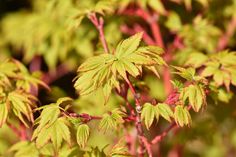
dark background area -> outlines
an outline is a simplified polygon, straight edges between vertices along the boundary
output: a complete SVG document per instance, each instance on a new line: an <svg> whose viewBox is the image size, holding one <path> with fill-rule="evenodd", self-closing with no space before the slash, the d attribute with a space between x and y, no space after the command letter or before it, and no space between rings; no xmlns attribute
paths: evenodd
<svg viewBox="0 0 236 157"><path fill-rule="evenodd" d="M30 9L31 7L31 5L30 0L0 0L0 17L1 17L5 14L9 12L13 12L18 10L24 8Z"/></svg>

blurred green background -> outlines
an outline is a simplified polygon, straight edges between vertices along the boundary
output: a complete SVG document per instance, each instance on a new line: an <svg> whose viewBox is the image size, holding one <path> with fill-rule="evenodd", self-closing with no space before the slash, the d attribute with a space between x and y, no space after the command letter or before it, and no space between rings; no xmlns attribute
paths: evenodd
<svg viewBox="0 0 236 157"><path fill-rule="evenodd" d="M43 105L52 102L58 98L64 96L69 96L75 98L74 110L78 112L87 113L94 115L99 115L123 103L122 99L114 94L111 98L107 106L103 106L103 100L100 92L84 97L78 97L73 87L72 79L76 76L76 68L86 59L96 54L101 53L101 46L98 41L98 33L91 23L86 19L83 20L79 27L74 28L77 24L69 18L74 15L73 11L76 7L83 8L97 2L94 0L80 0L76 5L70 0L58 0L58 5L51 7L48 0L0 0L0 60L11 57L21 60L29 69L32 62L39 56L42 60L41 71L53 73L60 66L65 65L66 69L65 75L54 80L50 84L52 88L52 92L45 92L43 89L39 94L39 98ZM231 94L227 93L225 89L221 90L219 96L220 101L216 104L213 100L209 98L208 105L204 111L197 113L191 112L193 120L193 124L191 128L183 128L169 134L159 145L152 150L157 154L160 149L162 156L173 157L236 157L236 88L231 86ZM165 44L172 44L174 35L177 34L183 38L184 48L176 50L173 55L174 58L170 64L183 66L190 54L194 52L201 52L205 54L215 53L217 43L220 37L227 29L231 19L236 17L236 0L206 0L209 4L205 8L204 2L192 1L192 11L186 10L185 5L181 3L177 3L163 0L164 7L173 12L172 16L160 16L160 24ZM121 32L120 26L124 24L143 23L138 19L110 13L105 16L105 34L109 45L114 46L124 37L129 36ZM164 90L163 79L158 79L153 75L146 72L141 83L134 82L137 88L143 90L145 86L149 91L150 96L160 101L165 100L166 96ZM0 131L0 153L3 157L12 156L13 154L8 152L9 147L19 140L11 130L5 125ZM102 133L94 132L89 140L91 146L98 146L102 148L106 145L113 142L116 137L121 135L120 129L116 134L103 135ZM157 124L152 126L151 133L145 132L149 137L153 137L164 130L168 124L162 120ZM225 48L232 51L236 49L236 37L234 32ZM116 9L123 6L122 1L116 3L111 9ZM95 129L97 124L91 124ZM148 26L144 24L145 29Z"/></svg>

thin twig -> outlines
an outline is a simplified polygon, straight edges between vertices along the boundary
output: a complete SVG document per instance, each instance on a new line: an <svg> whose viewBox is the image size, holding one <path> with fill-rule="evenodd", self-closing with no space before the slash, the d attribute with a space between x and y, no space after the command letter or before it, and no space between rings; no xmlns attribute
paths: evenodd
<svg viewBox="0 0 236 157"><path fill-rule="evenodd" d="M109 50L108 45L105 38L104 31L104 21L102 17L99 18L99 21L95 13L92 13L88 15L88 17L90 20L92 22L99 32L99 36L103 46L105 52L108 53L109 53Z"/></svg>
<svg viewBox="0 0 236 157"><path fill-rule="evenodd" d="M135 116L135 112L133 107L129 102L127 98L127 96L128 92L127 92L129 87L127 83L122 86L121 87L120 91L116 90L116 93L120 96L125 100L126 106L129 110L130 111L130 115Z"/></svg>
<svg viewBox="0 0 236 157"><path fill-rule="evenodd" d="M155 136L151 142L151 144L155 144L161 141L162 141L163 138L166 137L169 132L173 129L179 126L175 123L177 122L173 122L172 124L159 135L156 136L156 138ZM190 106L192 105L188 105L188 108L186 109L191 110L192 107Z"/></svg>
<svg viewBox="0 0 236 157"><path fill-rule="evenodd" d="M124 33L129 35L133 35L138 32L143 32L143 38L144 42L148 44L149 45L155 45L155 42L151 37L141 25L137 24L135 24L133 28L130 28L126 25L122 25L121 27L121 31Z"/></svg>
<svg viewBox="0 0 236 157"><path fill-rule="evenodd" d="M144 144L147 151L149 157L153 157L152 150L151 149L151 145L148 141L146 137L141 137L142 140Z"/></svg>
<svg viewBox="0 0 236 157"><path fill-rule="evenodd" d="M152 15L147 11L143 10L142 8L138 8L137 13L137 15L144 19L146 21L147 21L150 26L153 36L157 45L163 48L165 48L164 45L162 37L160 30L159 24L157 23L158 19L158 15L156 14Z"/></svg>
<svg viewBox="0 0 236 157"><path fill-rule="evenodd" d="M125 79L130 89L132 94L133 94L136 104L136 110L137 114L136 117L136 121L135 125L138 133L138 137L140 146L138 153L138 155L139 157L143 157L144 155L145 150L145 146L143 142L142 137L144 137L144 134L141 122L141 107L142 109L138 94L136 93L135 89L130 81L128 77L126 78Z"/></svg>
<svg viewBox="0 0 236 157"><path fill-rule="evenodd" d="M99 120L103 118L99 116L93 116L86 113L79 114L75 113L69 113L68 115L71 117L82 118L88 120L88 121L93 120Z"/></svg>
<svg viewBox="0 0 236 157"><path fill-rule="evenodd" d="M69 73L70 71L68 67L67 67L65 63L64 63L60 65L58 66L57 66L56 70L51 71L51 70L43 75L42 78L43 81L48 85L56 80Z"/></svg>
<svg viewBox="0 0 236 157"><path fill-rule="evenodd" d="M63 114L68 117L81 118L85 121L83 122L88 122L92 120L100 120L104 117L100 116L93 116L89 114L85 113L80 114L74 113L69 113L65 111L64 110ZM122 117L125 122L132 122L136 120L134 116L132 115L126 117Z"/></svg>
<svg viewBox="0 0 236 157"><path fill-rule="evenodd" d="M158 21L158 16L157 14L153 14L153 15L147 11L143 10L142 8L138 8L136 12L138 16L139 16L145 20L146 21L148 21L148 23L151 29L152 34L155 40L155 45L157 45L161 47L165 50L166 50L161 33L160 28L160 27L157 21ZM172 85L170 81L171 80L171 76L170 69L168 67L164 67L163 72L163 77L165 89L166 95L168 95L172 90ZM164 58L166 58L165 56L168 56L168 60L165 61L168 62L169 62L171 57L170 51L166 51L165 55Z"/></svg>
<svg viewBox="0 0 236 157"><path fill-rule="evenodd" d="M166 136L167 136L168 132L170 132L173 128L177 127L176 123L174 121L168 128L159 135L156 136L151 142L151 144L155 144L159 142Z"/></svg>
<svg viewBox="0 0 236 157"><path fill-rule="evenodd" d="M230 39L233 35L235 31L236 27L236 17L234 16L232 16L231 21L228 23L226 31L219 40L217 48L218 51L223 50L225 48L226 48L227 45Z"/></svg>
<svg viewBox="0 0 236 157"><path fill-rule="evenodd" d="M21 125L19 129L13 125L7 122L8 127L12 129L12 130L20 139L21 140L27 140L26 128L21 124Z"/></svg>

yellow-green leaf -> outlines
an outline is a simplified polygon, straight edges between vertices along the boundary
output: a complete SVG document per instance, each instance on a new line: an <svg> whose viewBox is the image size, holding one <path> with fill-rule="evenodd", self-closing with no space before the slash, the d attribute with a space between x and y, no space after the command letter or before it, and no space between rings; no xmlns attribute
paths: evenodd
<svg viewBox="0 0 236 157"><path fill-rule="evenodd" d="M190 65L196 68L197 68L204 65L204 64L208 59L208 58L205 54L198 52L194 52L190 54L188 59L186 63L184 64L186 65Z"/></svg>
<svg viewBox="0 0 236 157"><path fill-rule="evenodd" d="M124 57L131 54L132 53L137 49L139 45L142 38L143 33L138 33L134 35L123 41L119 43L115 51L115 55L119 60L122 57Z"/></svg>
<svg viewBox="0 0 236 157"><path fill-rule="evenodd" d="M162 0L148 0L148 3L150 7L156 11L156 12L162 14L163 16L166 12L165 8L161 1Z"/></svg>
<svg viewBox="0 0 236 157"><path fill-rule="evenodd" d="M169 11L168 18L165 24L171 31L175 32L180 30L182 26L181 20L179 16L176 12L171 11L170 13Z"/></svg>
<svg viewBox="0 0 236 157"><path fill-rule="evenodd" d="M177 125L181 126L182 127L185 125L189 125L187 126L191 125L191 117L188 110L187 109L187 108L180 105L179 105L175 107L174 117Z"/></svg>
<svg viewBox="0 0 236 157"><path fill-rule="evenodd" d="M2 126L6 121L8 115L8 111L7 104L5 103L1 103L0 106L0 127L2 127Z"/></svg>
<svg viewBox="0 0 236 157"><path fill-rule="evenodd" d="M165 119L170 122L171 122L171 118L174 117L174 114L169 105L164 103L158 103L156 106L157 109L160 115Z"/></svg>
<svg viewBox="0 0 236 157"><path fill-rule="evenodd" d="M90 130L88 125L84 124L80 124L82 125L79 125L77 129L76 136L77 142L80 147L84 148L88 140L90 132L89 130Z"/></svg>
<svg viewBox="0 0 236 157"><path fill-rule="evenodd" d="M149 103L145 103L143 106L143 108L141 114L141 119L144 120L145 125L147 129L149 129L153 122L156 114L155 106L153 106L153 105Z"/></svg>
<svg viewBox="0 0 236 157"><path fill-rule="evenodd" d="M60 118L58 118L54 123L47 127L43 127L40 131L38 126L34 131L34 135L33 133L32 139L33 141L36 137L36 146L39 148L43 147L50 139L55 149L57 150L60 148L63 141L63 139L70 144L70 132L68 126L64 123L66 123L65 119L62 117Z"/></svg>

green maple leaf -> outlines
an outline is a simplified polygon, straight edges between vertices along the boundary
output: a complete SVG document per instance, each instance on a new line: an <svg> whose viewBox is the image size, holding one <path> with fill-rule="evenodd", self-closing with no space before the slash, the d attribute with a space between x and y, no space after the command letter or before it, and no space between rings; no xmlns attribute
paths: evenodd
<svg viewBox="0 0 236 157"><path fill-rule="evenodd" d="M189 125L187 126L191 125L192 122L191 117L188 110L187 109L187 108L180 105L179 105L175 107L174 118L177 124L178 125L182 127L185 125Z"/></svg>
<svg viewBox="0 0 236 157"><path fill-rule="evenodd" d="M74 87L78 90L80 95L85 95L90 93L96 90L101 87L103 88L104 94L106 101L108 100L110 94L113 87L115 87L119 90L118 76L120 76L127 81L127 73L134 77L136 77L142 73L142 67L145 67L152 71L158 76L158 73L156 67L158 65L166 65L165 61L160 56L164 51L160 48L155 46L151 46L139 47L142 37L142 33L137 33L129 38L124 40L119 43L115 50L114 54L103 54L90 58L82 64L78 69L79 74L75 82Z"/></svg>

